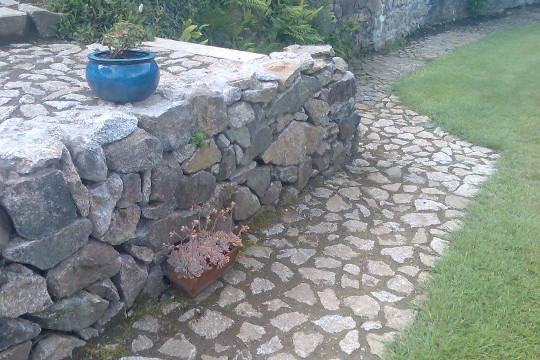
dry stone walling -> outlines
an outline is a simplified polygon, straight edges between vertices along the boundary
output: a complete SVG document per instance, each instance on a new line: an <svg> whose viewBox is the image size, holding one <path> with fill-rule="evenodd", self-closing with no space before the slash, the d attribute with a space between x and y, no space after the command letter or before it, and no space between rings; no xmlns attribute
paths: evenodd
<svg viewBox="0 0 540 360"><path fill-rule="evenodd" d="M4 99L0 113L0 313L0 359L37 359L60 358L98 333L111 318L133 305L138 296L156 297L164 290L162 266L164 259L163 243L170 243L169 233L193 219L192 205L209 202L218 208L231 201L238 203L234 218L238 221L247 220L262 209L291 201L313 176L333 172L351 151L360 116L353 113L356 88L353 74L347 71L347 64L328 46L307 47L291 46L280 52L265 56L158 39L147 45L157 51L162 73L162 84L155 95L141 103L118 105L101 102L92 96L83 79L84 57L92 49L73 44L14 45L0 51L11 56L2 66L0 98ZM208 146L198 147L189 142L196 130L208 137Z"/></svg>

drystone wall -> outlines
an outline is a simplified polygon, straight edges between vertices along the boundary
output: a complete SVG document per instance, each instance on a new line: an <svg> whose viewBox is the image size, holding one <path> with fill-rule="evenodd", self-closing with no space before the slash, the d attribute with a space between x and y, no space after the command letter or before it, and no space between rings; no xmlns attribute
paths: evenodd
<svg viewBox="0 0 540 360"><path fill-rule="evenodd" d="M467 9L468 0L335 0L331 6L338 20L338 24L348 18L359 19L362 23L363 29L357 40L360 46L372 46L378 50L391 40L402 38L422 26L442 23L464 18L468 16ZM487 0L485 13L499 12L507 9L540 2L536 0Z"/></svg>
<svg viewBox="0 0 540 360"><path fill-rule="evenodd" d="M339 166L351 150L360 117L354 113L355 80L346 63L328 46L308 47L290 46L282 52L264 56L237 52L159 39L147 45L156 49L163 77L158 92L146 101L123 105L108 104L87 96L81 78L72 78L75 88L57 87L53 93L43 94L45 114L15 105L0 121L0 351L0 359L59 359L98 334L108 321L132 306L138 297L157 297L164 289L164 244L172 242L169 233L191 222L194 217L193 205L208 202L218 209L233 200L237 203L234 220L246 221L262 209L290 201L316 174L329 174ZM84 66L76 63L90 50L66 43L63 54L52 59L69 64L76 74L82 74ZM40 86L14 81L5 83L15 97ZM197 130L205 134L209 145L198 147L189 141ZM60 65L49 65L35 74L51 74L50 69L61 69ZM186 53L185 49L207 53L197 55ZM39 50L42 55L50 49L45 45ZM73 101L49 100L64 97ZM63 110L53 113L51 105ZM206 60L208 68L199 68Z"/></svg>

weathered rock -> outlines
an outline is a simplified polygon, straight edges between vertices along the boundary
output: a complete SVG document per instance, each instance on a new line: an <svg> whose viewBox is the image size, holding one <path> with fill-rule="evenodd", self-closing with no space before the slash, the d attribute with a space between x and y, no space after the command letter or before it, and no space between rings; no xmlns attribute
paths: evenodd
<svg viewBox="0 0 540 360"><path fill-rule="evenodd" d="M154 257L154 252L150 249L142 246L134 245L129 245L127 246L126 247L126 251L136 259L137 259L146 264L147 264L151 263Z"/></svg>
<svg viewBox="0 0 540 360"><path fill-rule="evenodd" d="M0 206L0 253L7 245L10 237L13 230L12 222L7 214L4 209Z"/></svg>
<svg viewBox="0 0 540 360"><path fill-rule="evenodd" d="M236 173L230 178L230 181L235 183L238 184L244 184L248 179L256 168L257 167L257 163L253 161L252 161L247 165L237 169Z"/></svg>
<svg viewBox="0 0 540 360"><path fill-rule="evenodd" d="M22 36L27 25L27 14L24 12L11 9L3 6L0 10L0 17L1 21L0 32L0 40L5 41L3 40L12 37L22 37Z"/></svg>
<svg viewBox="0 0 540 360"><path fill-rule="evenodd" d="M304 107L309 117L310 122L317 126L324 126L328 125L329 121L328 116L330 109L329 105L325 101L316 99L308 99L304 105Z"/></svg>
<svg viewBox="0 0 540 360"><path fill-rule="evenodd" d="M270 167L257 167L251 173L247 180L246 184L259 198L263 197L270 184L271 180L271 171Z"/></svg>
<svg viewBox="0 0 540 360"><path fill-rule="evenodd" d="M167 100L160 100L147 107L134 108L134 113L139 116L139 126L146 131L160 140L164 151L169 151L177 149L188 143L192 135L197 129L197 125L193 111L193 107L188 101L183 101L171 103Z"/></svg>
<svg viewBox="0 0 540 360"><path fill-rule="evenodd" d="M254 103L260 103L267 104L276 97L278 87L278 83L274 81L259 81L253 89L244 90L242 94L242 100L247 101Z"/></svg>
<svg viewBox="0 0 540 360"><path fill-rule="evenodd" d="M185 145L184 145L177 149L172 151L172 154L175 158L180 164L191 157L196 150L197 148L198 147L194 144L189 143Z"/></svg>
<svg viewBox="0 0 540 360"><path fill-rule="evenodd" d="M161 266L151 266L145 284L141 293L150 298L157 298L165 291L166 287L164 280L164 275Z"/></svg>
<svg viewBox="0 0 540 360"><path fill-rule="evenodd" d="M289 204L298 198L299 191L293 186L289 185L282 187L280 196L279 200L279 204L283 205L287 205Z"/></svg>
<svg viewBox="0 0 540 360"><path fill-rule="evenodd" d="M350 116L345 118L340 118L335 121L339 127L339 138L342 140L347 140L352 138L356 134L358 125L360 121L361 115L355 113Z"/></svg>
<svg viewBox="0 0 540 360"><path fill-rule="evenodd" d="M300 110L302 106L313 94L321 89L322 85L320 81L314 77L305 75L301 75L301 77L288 89L281 94L278 95L275 101L271 104L270 104L266 113L267 118L272 118L285 113L294 113Z"/></svg>
<svg viewBox="0 0 540 360"><path fill-rule="evenodd" d="M195 87L189 96L189 101L193 106L193 114L199 129L208 136L212 136L226 129L229 124L226 114L227 114L227 110L222 93L219 91L215 91L205 87Z"/></svg>
<svg viewBox="0 0 540 360"><path fill-rule="evenodd" d="M202 171L193 175L185 177L179 182L175 194L176 200L180 209L188 209L195 205L205 202L212 194L216 186L216 179L212 174Z"/></svg>
<svg viewBox="0 0 540 360"><path fill-rule="evenodd" d="M37 323L43 328L48 329L66 331L80 331L95 323L108 307L109 302L98 296L85 291L81 291L71 298L67 298L55 303L44 310L40 312L29 314L28 318Z"/></svg>
<svg viewBox="0 0 540 360"><path fill-rule="evenodd" d="M126 306L124 302L120 301L118 302L110 303L108 307L98 320L94 323L93 327L100 329L104 326L115 317L118 315L124 310L124 314L125 312Z"/></svg>
<svg viewBox="0 0 540 360"><path fill-rule="evenodd" d="M0 351L4 350L14 345L19 344L34 338L41 332L40 326L27 320L19 319L0 318L0 334L3 334L0 338Z"/></svg>
<svg viewBox="0 0 540 360"><path fill-rule="evenodd" d="M127 208L134 204L142 201L142 183L140 175L136 173L132 173L128 174L121 174L120 177L122 179L123 187L123 191L121 196L116 205L117 207L122 208Z"/></svg>
<svg viewBox="0 0 540 360"><path fill-rule="evenodd" d="M229 178L236 172L237 166L237 160L234 148L232 146L225 148L222 152L222 156L219 173L217 176L218 180L222 181Z"/></svg>
<svg viewBox="0 0 540 360"><path fill-rule="evenodd" d="M34 273L29 269L19 264L14 264L5 268L4 274L6 277L5 283L0 286L0 317L14 318L27 313L31 313L42 310L53 303L47 291L47 285L45 279L39 275ZM20 295L25 293L25 297Z"/></svg>
<svg viewBox="0 0 540 360"><path fill-rule="evenodd" d="M217 184L213 194L207 202L211 207L217 209L221 209L225 206L230 204L238 186L233 183L224 182Z"/></svg>
<svg viewBox="0 0 540 360"><path fill-rule="evenodd" d="M20 4L17 10L25 12L29 15L31 21L37 30L40 36L45 38L54 36L56 34L57 26L63 14L51 12L41 8L27 4Z"/></svg>
<svg viewBox="0 0 540 360"><path fill-rule="evenodd" d="M50 334L41 340L36 346L32 354L31 360L60 360L72 357L72 351L78 347L84 346L86 342L76 337L72 336L54 334Z"/></svg>
<svg viewBox="0 0 540 360"><path fill-rule="evenodd" d="M119 272L112 278L118 289L122 298L125 303L127 308L131 307L144 286L148 275L147 266L137 264L131 256L127 255L121 255L120 258L121 267Z"/></svg>
<svg viewBox="0 0 540 360"><path fill-rule="evenodd" d="M300 69L298 65L293 62L287 61L278 61L274 62L263 64L264 69L269 73L275 75L278 79L278 91L282 91L289 86L297 79L300 74Z"/></svg>
<svg viewBox="0 0 540 360"><path fill-rule="evenodd" d="M199 147L195 152L191 158L187 160L183 163L182 168L187 174L192 174L198 172L198 171L207 169L221 160L221 152L215 143L214 140L210 140L207 146Z"/></svg>
<svg viewBox="0 0 540 360"><path fill-rule="evenodd" d="M145 218L154 220L163 218L171 214L174 210L178 208L178 203L174 197L169 200L165 202L152 203L148 205L144 205L141 209L143 218Z"/></svg>
<svg viewBox="0 0 540 360"><path fill-rule="evenodd" d="M60 163L63 173L65 179L67 183L70 190L71 195L78 209L80 214L84 217L88 216L90 209L90 202L88 189L83 185L80 177L75 166L67 149L64 149Z"/></svg>
<svg viewBox="0 0 540 360"><path fill-rule="evenodd" d="M228 108L227 113L230 123L233 128L240 128L245 127L249 123L255 120L255 113L251 105L246 102L241 101L234 104Z"/></svg>
<svg viewBox="0 0 540 360"><path fill-rule="evenodd" d="M248 188L244 187L239 187L234 196L233 200L236 204L233 215L234 220L238 221L245 220L257 213L260 208L260 204L258 199Z"/></svg>
<svg viewBox="0 0 540 360"><path fill-rule="evenodd" d="M40 239L31 241L15 240L3 251L2 255L9 260L32 265L42 270L50 269L71 255L76 251L87 243L90 234L92 230L92 225L90 221L86 219L80 219L70 224L51 235Z"/></svg>
<svg viewBox="0 0 540 360"><path fill-rule="evenodd" d="M109 227L100 240L115 246L123 243L128 240L136 237L136 233L137 225L140 219L141 211L138 205L133 205L127 208L116 208L113 213L111 222Z"/></svg>
<svg viewBox="0 0 540 360"><path fill-rule="evenodd" d="M32 348L32 341L28 341L23 343L13 346L3 351L0 351L0 360L21 360L28 359L30 352Z"/></svg>
<svg viewBox="0 0 540 360"><path fill-rule="evenodd" d="M293 185L300 191L305 187L311 177L312 173L312 163L311 158L308 158L308 159L300 164L298 168L298 177L297 181Z"/></svg>
<svg viewBox="0 0 540 360"><path fill-rule="evenodd" d="M121 195L123 190L123 184L119 175L113 172L107 179L106 181L89 186L90 200L90 213L88 217L93 225L92 235L97 238L101 238L109 228L115 206Z"/></svg>
<svg viewBox="0 0 540 360"><path fill-rule="evenodd" d="M241 160L240 165L246 165L253 159L258 156L269 147L272 142L272 131L270 127L260 122L253 122L248 125L250 136L250 140L252 145L244 150L244 156Z"/></svg>
<svg viewBox="0 0 540 360"><path fill-rule="evenodd" d="M292 183L296 182L298 179L298 166L294 165L290 166L276 166L274 167L275 171L275 174L278 179L283 182Z"/></svg>
<svg viewBox="0 0 540 360"><path fill-rule="evenodd" d="M278 165L286 166L299 164L304 160L306 156L312 154L320 144L325 134L318 128L303 122L293 122L285 129L263 154L262 158L265 163L271 163Z"/></svg>
<svg viewBox="0 0 540 360"><path fill-rule="evenodd" d="M94 283L88 286L86 290L103 298L107 300L112 303L112 302L116 302L120 300L120 297L116 288L114 284L109 277Z"/></svg>
<svg viewBox="0 0 540 360"><path fill-rule="evenodd" d="M137 129L127 137L123 139L105 146L104 150L106 157L106 162L109 169L123 173L141 172L151 169L162 160L163 149L160 141L156 137L152 136L142 129Z"/></svg>
<svg viewBox="0 0 540 360"><path fill-rule="evenodd" d="M225 133L228 139L233 143L235 143L239 145L244 149L245 149L251 146L251 139L249 131L250 130L246 127L241 127L243 128L233 129L227 130Z"/></svg>
<svg viewBox="0 0 540 360"><path fill-rule="evenodd" d="M83 116L83 121L86 120L86 126L91 129L91 139L101 145L109 144L125 138L134 132L137 128L138 119L133 115L117 111L110 111L106 110L98 113L98 116L93 116L94 114L90 113L87 117Z"/></svg>
<svg viewBox="0 0 540 360"><path fill-rule="evenodd" d="M89 141L79 137L70 140L67 145L71 154L74 163L78 171L79 176L84 179L92 181L102 181L106 179L108 168L107 169L105 154L102 147L96 141Z"/></svg>
<svg viewBox="0 0 540 360"><path fill-rule="evenodd" d="M155 251L163 250L163 244L170 244L174 242L174 238L171 238L170 233L174 231L178 231L181 227L190 225L195 216L195 212L186 210L187 211L175 211L163 219L143 221L137 231L137 237L129 242L136 245L146 246Z"/></svg>
<svg viewBox="0 0 540 360"><path fill-rule="evenodd" d="M61 172L57 170L47 170L27 177L23 177L12 185L6 188L0 202L9 214L18 233L22 236L29 239L36 239L51 234L76 218L76 208L71 196L67 185Z"/></svg>
<svg viewBox="0 0 540 360"><path fill-rule="evenodd" d="M165 202L174 196L178 180L182 175L181 167L173 156L169 154L164 154L163 159L157 166L152 169L151 182L151 189L150 202Z"/></svg>
<svg viewBox="0 0 540 360"><path fill-rule="evenodd" d="M350 98L355 96L357 90L355 81L354 76L351 72L347 71L341 79L330 86L330 90L327 100L330 106L336 103L341 103L346 101Z"/></svg>
<svg viewBox="0 0 540 360"><path fill-rule="evenodd" d="M281 192L282 185L280 181L273 181L269 186L266 191L264 195L260 200L261 204L266 205L271 204L277 201Z"/></svg>
<svg viewBox="0 0 540 360"><path fill-rule="evenodd" d="M78 291L99 280L115 275L120 270L120 263L118 259L119 254L112 246L95 241L90 242L48 272L47 277L47 282L49 290L54 297L61 298L68 297L74 294Z"/></svg>

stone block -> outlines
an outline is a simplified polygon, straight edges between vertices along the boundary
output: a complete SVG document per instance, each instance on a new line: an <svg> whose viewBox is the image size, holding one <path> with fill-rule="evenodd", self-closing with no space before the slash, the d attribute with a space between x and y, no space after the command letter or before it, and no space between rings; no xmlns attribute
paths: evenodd
<svg viewBox="0 0 540 360"><path fill-rule="evenodd" d="M18 233L22 236L29 239L37 239L51 234L76 218L76 208L61 171L57 170L49 170L36 173L30 176L22 177L16 182L6 188L0 201L10 216Z"/></svg>
<svg viewBox="0 0 540 360"><path fill-rule="evenodd" d="M114 209L123 192L123 184L119 174L113 173L106 179L108 180L89 186L90 202L90 212L88 217L93 225L92 235L97 238L101 238L106 233L110 226Z"/></svg>
<svg viewBox="0 0 540 360"><path fill-rule="evenodd" d="M351 72L347 71L341 79L330 86L330 91L328 95L328 104L332 105L339 102L344 102L355 96L357 91L356 84L354 76Z"/></svg>
<svg viewBox="0 0 540 360"><path fill-rule="evenodd" d="M112 303L120 300L120 297L116 288L116 287L110 278L105 278L94 283L88 286L86 290L107 300Z"/></svg>
<svg viewBox="0 0 540 360"><path fill-rule="evenodd" d="M222 156L219 173L218 172L217 179L220 181L230 178L236 171L237 167L237 163L236 154L233 147L229 145L229 147L222 150Z"/></svg>
<svg viewBox="0 0 540 360"><path fill-rule="evenodd" d="M187 160L183 163L182 168L186 174L192 174L197 172L201 170L209 169L213 165L217 163L221 160L221 152L215 143L214 140L210 140L208 146L198 147L195 151L191 158Z"/></svg>
<svg viewBox="0 0 540 360"><path fill-rule="evenodd" d="M306 185L311 177L312 173L312 163L311 158L309 158L298 166L298 179L294 184L295 187L300 191L304 190L303 189Z"/></svg>
<svg viewBox="0 0 540 360"><path fill-rule="evenodd" d="M180 178L183 177L181 167L174 157L170 154L164 154L163 159L156 167L152 169L151 180L151 187L150 202L164 202L172 198L176 191L177 184Z"/></svg>
<svg viewBox="0 0 540 360"><path fill-rule="evenodd" d="M16 239L3 251L2 255L7 259L13 261L32 265L42 270L46 270L52 268L63 260L70 256L87 243L92 230L92 223L86 219L79 219L56 232L50 235L40 239L29 241L25 241L22 239Z"/></svg>
<svg viewBox="0 0 540 360"><path fill-rule="evenodd" d="M260 203L257 197L246 187L239 187L234 195L233 200L236 204L233 214L233 219L236 221L240 221L245 220L252 216L256 214L260 208Z"/></svg>
<svg viewBox="0 0 540 360"><path fill-rule="evenodd" d="M0 334L3 334L0 338L0 351L4 350L14 345L22 343L37 337L41 331L40 326L27 320L22 319L0 318Z"/></svg>
<svg viewBox="0 0 540 360"><path fill-rule="evenodd" d="M148 274L147 266L145 265L137 264L131 255L120 255L120 261L121 265L120 270L112 279L119 291L121 297L125 303L126 307L130 308L145 285Z"/></svg>
<svg viewBox="0 0 540 360"><path fill-rule="evenodd" d="M163 149L160 140L141 129L137 129L127 137L119 141L106 145L104 149L107 165L111 170L126 173L141 172L152 169L155 166L162 160Z"/></svg>
<svg viewBox="0 0 540 360"><path fill-rule="evenodd" d="M299 66L295 63L290 61L275 61L269 63L263 64L264 69L269 73L275 75L278 79L278 91L283 91L288 87L297 79L300 74L300 70Z"/></svg>
<svg viewBox="0 0 540 360"><path fill-rule="evenodd" d="M208 136L212 136L226 129L229 124L227 117L227 110L223 96L223 94L219 91L212 90L208 88L197 87L194 88L189 96L189 101L193 106L193 114L196 120L195 123L198 129Z"/></svg>
<svg viewBox="0 0 540 360"><path fill-rule="evenodd" d="M216 186L216 178L208 172L204 171L197 172L199 173L188 176L182 178L178 184L175 195L178 206L181 209L190 209L192 206L200 204L209 199L213 192Z"/></svg>
<svg viewBox="0 0 540 360"><path fill-rule="evenodd" d="M63 151L60 163L64 177L67 183L74 201L81 216L86 217L88 216L90 209L90 201L88 189L83 185L80 177L70 155L70 154L66 147Z"/></svg>
<svg viewBox="0 0 540 360"><path fill-rule="evenodd" d="M48 272L47 277L47 282L50 293L57 298L63 298L71 296L80 290L97 281L114 275L120 270L120 263L118 259L119 253L111 246L107 244L95 241L90 242Z"/></svg>
<svg viewBox="0 0 540 360"><path fill-rule="evenodd" d="M141 214L141 210L138 205L133 205L127 208L116 208L113 213L111 222L109 227L100 240L114 246L121 244L135 237L136 235L136 230Z"/></svg>
<svg viewBox="0 0 540 360"><path fill-rule="evenodd" d="M172 102L162 99L146 107L134 108L133 112L139 116L139 126L146 131L160 140L164 151L169 151L177 149L184 145L188 144L191 137L197 129L197 122L193 111L193 107L188 101Z"/></svg>
<svg viewBox="0 0 540 360"><path fill-rule="evenodd" d="M178 208L178 204L175 197L165 202L159 203L152 203L145 205L141 207L142 216L147 219L151 219L154 220L163 218L171 214L174 210Z"/></svg>
<svg viewBox="0 0 540 360"><path fill-rule="evenodd" d="M233 128L241 128L245 126L249 123L255 120L255 113L252 107L248 102L240 101L230 106L227 111L227 115L230 123Z"/></svg>
<svg viewBox="0 0 540 360"><path fill-rule="evenodd" d="M354 112L351 116L335 120L339 127L339 139L344 140L349 140L353 138L357 131L358 126L360 122L361 116Z"/></svg>
<svg viewBox="0 0 540 360"><path fill-rule="evenodd" d="M267 205L275 203L279 198L282 187L282 183L279 181L275 181L271 183L263 197L260 200L262 205Z"/></svg>
<svg viewBox="0 0 540 360"><path fill-rule="evenodd" d="M67 358L71 359L73 349L86 345L86 342L74 336L51 334L43 338L35 347L30 360L61 360Z"/></svg>
<svg viewBox="0 0 540 360"><path fill-rule="evenodd" d="M102 181L106 179L108 171L105 155L102 147L96 141L88 141L82 138L75 138L66 143L71 154L74 163L78 171L79 176L84 179L92 181Z"/></svg>
<svg viewBox="0 0 540 360"><path fill-rule="evenodd" d="M30 17L31 21L37 30L39 35L44 38L46 38L54 36L56 32L58 24L60 21L63 15L59 13L54 13L38 7L26 4L21 4L17 7L19 11L26 12Z"/></svg>
<svg viewBox="0 0 540 360"><path fill-rule="evenodd" d="M278 137L262 155L262 160L266 163L271 163L277 165L286 166L299 164L304 160L306 156L312 154L320 144L324 136L323 130L303 122L292 122Z"/></svg>
<svg viewBox="0 0 540 360"><path fill-rule="evenodd" d="M306 75L302 75L293 85L285 91L277 96L276 100L271 103L266 111L266 118L273 118L285 113L294 113L299 111L304 103L318 91L321 89L322 85L318 79L314 77Z"/></svg>
<svg viewBox="0 0 540 360"><path fill-rule="evenodd" d="M19 264L14 264L6 267L4 273L6 277L4 284L0 286L0 317L15 318L24 314L40 311L52 304L52 301L47 290L47 285L45 279L41 276L33 272L29 269Z"/></svg>
<svg viewBox="0 0 540 360"><path fill-rule="evenodd" d="M0 253L6 247L8 243L13 230L13 226L11 220L5 210L1 207L0 208Z"/></svg>
<svg viewBox="0 0 540 360"><path fill-rule="evenodd" d="M164 275L161 266L155 265L150 268L149 273L146 282L142 291L143 294L147 297L153 298L157 298L165 291L166 287L164 280Z"/></svg>
<svg viewBox="0 0 540 360"><path fill-rule="evenodd" d="M28 318L37 323L43 328L47 329L65 331L80 331L95 323L103 314L106 310L109 304L107 300L86 291L80 291L73 297L67 298L55 303L42 311L28 315Z"/></svg>
<svg viewBox="0 0 540 360"><path fill-rule="evenodd" d="M243 128L227 130L225 133L228 139L233 143L240 145L243 149L247 148L251 146L251 138L248 127L243 127Z"/></svg>
<svg viewBox="0 0 540 360"><path fill-rule="evenodd" d="M29 358L29 355L32 348L32 341L26 341L26 342L13 346L3 351L0 351L0 360L25 360Z"/></svg>
<svg viewBox="0 0 540 360"><path fill-rule="evenodd" d="M270 184L271 180L271 171L270 167L258 167L253 170L251 174L248 178L246 183L247 187L251 189L259 198L262 198L266 192Z"/></svg>
<svg viewBox="0 0 540 360"><path fill-rule="evenodd" d="M123 186L123 191L121 196L119 200L116 205L119 208L125 208L129 207L134 204L142 201L142 183L140 175L137 173L131 173L129 174L121 174L120 176L122 180Z"/></svg>
<svg viewBox="0 0 540 360"><path fill-rule="evenodd" d="M277 96L278 83L275 81L265 81L263 82L258 82L256 86L252 89L244 90L242 94L242 100L251 102L252 103L259 103L266 104L273 100Z"/></svg>
<svg viewBox="0 0 540 360"><path fill-rule="evenodd" d="M0 9L0 42L2 42L10 37L15 38L22 37L26 28L27 24L27 14L24 12L2 7Z"/></svg>
<svg viewBox="0 0 540 360"><path fill-rule="evenodd" d="M174 238L171 238L170 233L174 231L178 231L183 225L189 226L195 218L195 212L186 210L187 211L176 211L162 219L145 221L140 224L137 233L137 238L129 242L137 245L146 246L155 251L162 251L164 244L170 244L174 242Z"/></svg>
<svg viewBox="0 0 540 360"><path fill-rule="evenodd" d="M275 173L276 178L282 182L291 183L295 183L298 179L298 166L294 165L292 166L276 166L274 167Z"/></svg>
<svg viewBox="0 0 540 360"><path fill-rule="evenodd" d="M314 99L308 99L304 105L304 107L309 117L311 123L317 126L324 126L328 125L329 121L328 115L330 110L329 104L322 100Z"/></svg>

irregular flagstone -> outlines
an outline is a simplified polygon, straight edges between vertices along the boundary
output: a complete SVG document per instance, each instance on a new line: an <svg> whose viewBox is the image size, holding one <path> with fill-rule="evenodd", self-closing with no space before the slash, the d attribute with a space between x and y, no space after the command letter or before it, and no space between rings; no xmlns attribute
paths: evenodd
<svg viewBox="0 0 540 360"><path fill-rule="evenodd" d="M186 339L184 335L180 333L174 337L169 339L163 344L159 350L160 353L173 357L181 359L193 360L196 359L197 351L196 347Z"/></svg>
<svg viewBox="0 0 540 360"><path fill-rule="evenodd" d="M344 304L352 309L355 315L359 316L363 318L372 319L376 318L380 310L380 306L376 300L366 295L361 296L354 296L348 297L344 299Z"/></svg>
<svg viewBox="0 0 540 360"><path fill-rule="evenodd" d="M244 322L241 327L240 330L239 334L236 336L239 338L244 342L246 343L258 340L264 335L266 334L266 332L264 328L260 326L254 325L248 322Z"/></svg>
<svg viewBox="0 0 540 360"><path fill-rule="evenodd" d="M356 349L360 348L359 337L359 331L357 330L353 330L349 332L348 332L346 336L339 343L340 347L342 351L349 355L353 353Z"/></svg>
<svg viewBox="0 0 540 360"><path fill-rule="evenodd" d="M289 313L285 313L274 318L269 322L276 327L282 331L287 332L293 328L302 324L308 321L308 316L304 314L297 312L293 312Z"/></svg>
<svg viewBox="0 0 540 360"><path fill-rule="evenodd" d="M298 332L293 335L293 342L296 354L302 358L306 358L316 350L318 346L322 343L324 338L322 334L318 333L311 333Z"/></svg>
<svg viewBox="0 0 540 360"><path fill-rule="evenodd" d="M312 322L316 325L322 328L325 332L330 333L337 333L348 329L352 329L356 327L356 323L352 317L345 317L338 315L328 315Z"/></svg>
<svg viewBox="0 0 540 360"><path fill-rule="evenodd" d="M281 341L278 336L274 336L272 339L265 343L260 346L257 350L257 354L262 355L266 355L271 354L283 348Z"/></svg>
<svg viewBox="0 0 540 360"><path fill-rule="evenodd" d="M339 310L340 305L341 301L336 295L333 289L328 288L323 291L320 291L317 293L324 308L328 310Z"/></svg>
<svg viewBox="0 0 540 360"><path fill-rule="evenodd" d="M290 291L284 293L285 296L293 299L299 302L308 304L309 305L314 305L317 301L314 293L309 284L305 283L301 283Z"/></svg>
<svg viewBox="0 0 540 360"><path fill-rule="evenodd" d="M234 321L218 312L211 310L207 310L201 318L193 320L189 323L190 328L197 334L207 339L214 339L220 334L229 328L233 325Z"/></svg>

